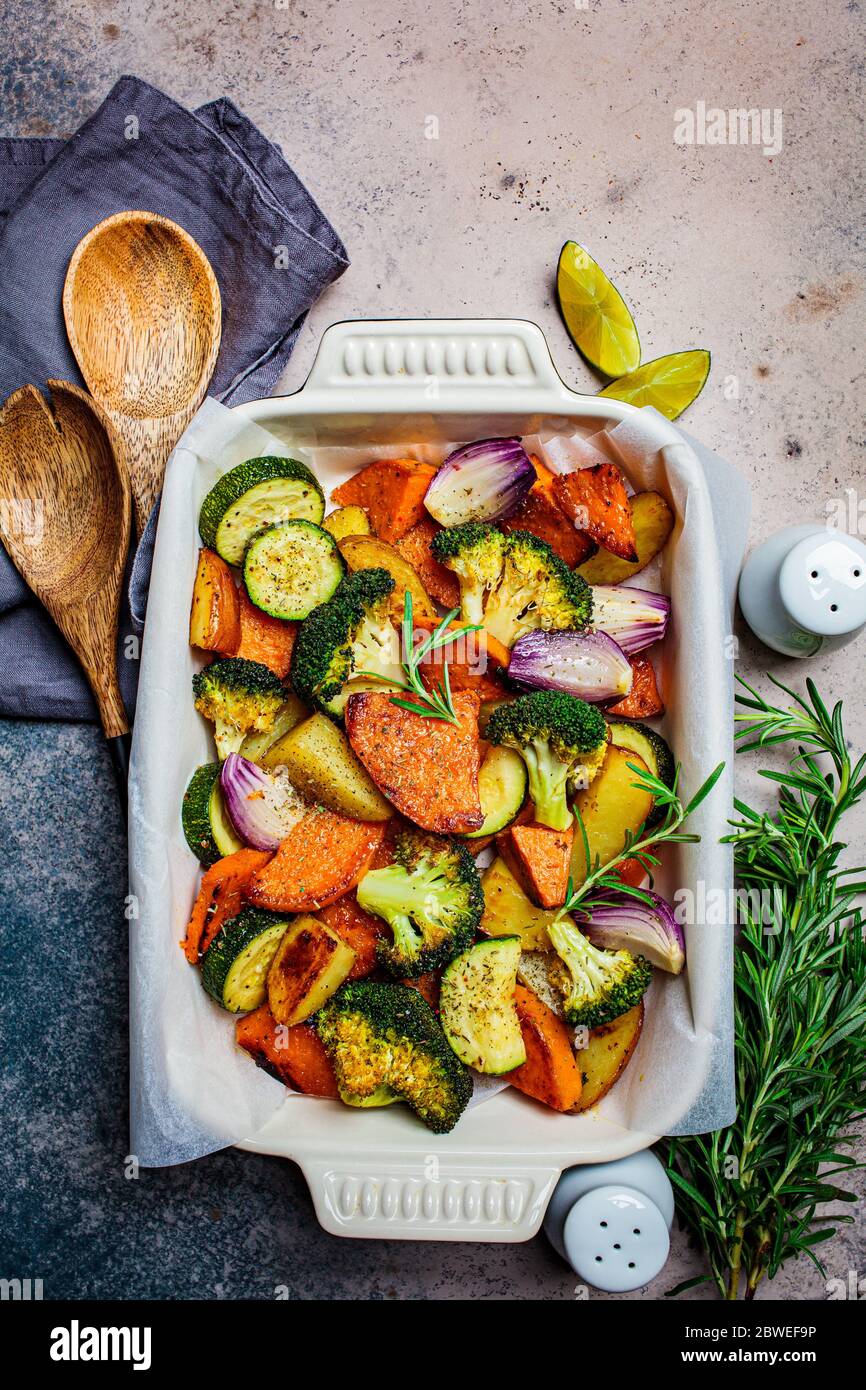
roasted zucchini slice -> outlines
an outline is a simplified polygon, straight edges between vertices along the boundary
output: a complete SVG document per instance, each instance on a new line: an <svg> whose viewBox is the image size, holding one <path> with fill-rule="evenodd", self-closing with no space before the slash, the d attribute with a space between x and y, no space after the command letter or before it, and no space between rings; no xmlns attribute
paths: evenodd
<svg viewBox="0 0 866 1390"><path fill-rule="evenodd" d="M188 846L203 866L209 867L223 857L243 848L243 843L237 836L227 816L219 783L221 763L209 763L198 768L189 783L182 802L182 826Z"/></svg>
<svg viewBox="0 0 866 1390"><path fill-rule="evenodd" d="M289 620L303 620L317 606L324 603L332 596L344 574L345 565L334 538L319 526L304 520L289 520L268 527L253 538L248 547L244 561L244 578L249 597L256 606L274 617Z"/></svg>
<svg viewBox="0 0 866 1390"><path fill-rule="evenodd" d="M204 499L199 515L199 532L205 545L215 550L229 564L241 566L249 541L261 530L275 523L292 519L303 519L318 523L323 519L325 503L324 494L311 470L298 460L273 456L266 456L251 459L233 468L221 477Z"/></svg>
<svg viewBox="0 0 866 1390"><path fill-rule="evenodd" d="M206 992L228 1012L243 1012L253 1010L266 1001L268 973L282 938L290 925L288 917L247 908L225 924L206 952L201 965L201 982Z"/></svg>
<svg viewBox="0 0 866 1390"><path fill-rule="evenodd" d="M446 968L442 976L440 999L440 1019L449 1043L460 1060L479 1071L495 1075L507 1072L525 1063L526 1055L519 1019L514 1000L517 971L521 956L521 938L516 936L494 938L480 942L458 955Z"/></svg>

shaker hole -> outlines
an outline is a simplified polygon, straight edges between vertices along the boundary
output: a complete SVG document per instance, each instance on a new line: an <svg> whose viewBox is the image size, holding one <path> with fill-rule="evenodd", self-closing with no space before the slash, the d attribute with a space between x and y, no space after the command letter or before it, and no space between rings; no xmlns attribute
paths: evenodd
<svg viewBox="0 0 866 1390"><path fill-rule="evenodd" d="M598 1254L595 1258L595 1262L601 1263L602 1261L602 1257Z"/></svg>
<svg viewBox="0 0 866 1390"><path fill-rule="evenodd" d="M608 1223L604 1220L603 1219L600 1223L600 1227L603 1228L607 1228Z"/></svg>
<svg viewBox="0 0 866 1390"><path fill-rule="evenodd" d="M641 1232L639 1228L634 1228L632 1233L638 1236L642 1233Z"/></svg>
<svg viewBox="0 0 866 1390"><path fill-rule="evenodd" d="M811 578L816 580L819 576L817 570L813 570L811 573Z"/></svg>
<svg viewBox="0 0 866 1390"><path fill-rule="evenodd" d="M629 1262L628 1267L631 1269L635 1268L635 1262Z"/></svg>
<svg viewBox="0 0 866 1390"><path fill-rule="evenodd" d="M613 1247L616 1251L617 1250L621 1249L621 1245L619 1243L615 1243Z"/></svg>
<svg viewBox="0 0 866 1390"><path fill-rule="evenodd" d="M831 612L836 612L838 609L838 605L836 604L831 604L830 609Z"/></svg>

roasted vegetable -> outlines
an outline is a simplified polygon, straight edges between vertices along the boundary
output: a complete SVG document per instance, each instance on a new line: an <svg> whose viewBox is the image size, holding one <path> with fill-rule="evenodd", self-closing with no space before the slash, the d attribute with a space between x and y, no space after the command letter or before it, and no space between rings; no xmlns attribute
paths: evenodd
<svg viewBox="0 0 866 1390"><path fill-rule="evenodd" d="M516 750L525 761L529 780L529 795L534 805L537 822L556 830L566 830L572 823L567 801L568 783L590 783L604 760L608 735L604 719L597 709L576 697L558 692L536 690L494 710L487 725L486 737L492 744L503 744Z"/></svg>
<svg viewBox="0 0 866 1390"><path fill-rule="evenodd" d="M233 575L228 565L212 550L204 548L199 551L198 565L194 584L190 616L189 639L191 645L229 655L235 654L240 637L239 598Z"/></svg>
<svg viewBox="0 0 866 1390"><path fill-rule="evenodd" d="M197 964L200 954L206 951L224 923L237 915L242 908L242 895L253 874L269 862L270 854L244 847L219 860L205 871L189 920L185 939L181 944L187 959L192 964Z"/></svg>
<svg viewBox="0 0 866 1390"><path fill-rule="evenodd" d="M514 1002L521 1029L526 1058L525 1062L508 1075L508 1083L557 1111L566 1113L577 1108L581 1097L582 1081L580 1068L576 1060L567 1026L537 995L520 983L515 986Z"/></svg>
<svg viewBox="0 0 866 1390"><path fill-rule="evenodd" d="M531 822L514 824L496 840L499 852L513 870L533 901L543 908L550 909L558 907L565 901L569 877L575 826L571 822L565 830L553 829L546 825Z"/></svg>
<svg viewBox="0 0 866 1390"><path fill-rule="evenodd" d="M590 537L576 527L560 506L556 499L553 487L555 476L533 455L532 462L536 472L536 480L521 507L509 518L500 524L506 533L516 529L530 532L546 542L571 570L594 553L597 547Z"/></svg>
<svg viewBox="0 0 866 1390"><path fill-rule="evenodd" d="M515 531L506 537L503 569L498 584L492 589L484 611L484 627L510 649L522 635L536 628L585 630L592 622L592 594L579 574L572 572L544 541L528 532Z"/></svg>
<svg viewBox="0 0 866 1390"><path fill-rule="evenodd" d="M345 734L324 714L316 713L296 726L267 751L262 764L269 769L285 767L292 783L306 797L352 818L369 821L386 821L393 815L393 807L381 795L366 770L353 752Z"/></svg>
<svg viewBox="0 0 866 1390"><path fill-rule="evenodd" d="M201 969L201 984L214 1001L230 1012L242 1012L257 1008L265 1001L268 972L280 942L289 925L288 918L247 908L225 924L205 953Z"/></svg>
<svg viewBox="0 0 866 1390"><path fill-rule="evenodd" d="M436 471L431 465L410 459L374 461L334 490L332 500L341 506L350 505L362 507L368 513L374 534L389 544L399 539L424 517L424 497Z"/></svg>
<svg viewBox="0 0 866 1390"><path fill-rule="evenodd" d="M553 486L554 494L565 512L579 528L606 550L627 562L638 562L638 556L630 501L621 471L612 463L604 463L556 476Z"/></svg>
<svg viewBox="0 0 866 1390"><path fill-rule="evenodd" d="M268 527L256 535L247 546L244 562L244 581L251 601L276 619L303 620L314 608L330 599L344 575L345 566L341 553L333 537L319 526L305 520L291 520Z"/></svg>
<svg viewBox="0 0 866 1390"><path fill-rule="evenodd" d="M634 752L650 772L671 789L674 785L676 769L673 754L665 739L655 730L643 723L614 720L609 720L611 744L625 750ZM651 828L661 818L663 811L655 806L646 823Z"/></svg>
<svg viewBox="0 0 866 1390"><path fill-rule="evenodd" d="M608 707L608 714L615 717L642 720L663 714L665 706L658 690L654 668L650 659L642 652L630 658L633 676L631 689L627 695L616 703Z"/></svg>
<svg viewBox="0 0 866 1390"><path fill-rule="evenodd" d="M504 746L494 746L488 750L481 764L478 777L479 798L484 819L479 829L470 833L467 837L470 841L494 834L500 831L518 815L525 799L527 787L526 767L520 755L513 750Z"/></svg>
<svg viewBox="0 0 866 1390"><path fill-rule="evenodd" d="M398 623L402 620L405 592L410 592L416 617L437 618L435 606L425 589L421 578L411 564L396 547L374 536L348 536L339 542L340 551L351 573L373 569L384 569L395 583L390 603L391 619Z"/></svg>
<svg viewBox="0 0 866 1390"><path fill-rule="evenodd" d="M293 728L307 716L307 709L294 694L284 694L284 702L278 710L272 725L265 732L248 734L244 739L239 751L241 756L266 767L265 758L269 750Z"/></svg>
<svg viewBox="0 0 866 1390"><path fill-rule="evenodd" d="M469 851L456 840L437 837L408 828L395 836L392 864L368 871L357 885L357 901L363 909L382 918L392 930L393 940L379 943L379 959L394 977L415 977L442 966L470 944L479 925L483 908L483 895L477 870Z"/></svg>
<svg viewBox="0 0 866 1390"><path fill-rule="evenodd" d="M517 511L535 481L535 470L519 438L497 438L475 442L457 449L448 456L430 484L424 500L427 511L445 527L469 522L501 520Z"/></svg>
<svg viewBox="0 0 866 1390"><path fill-rule="evenodd" d="M515 644L508 669L510 679L519 685L540 689L563 691L590 702L600 702L627 695L631 689L633 677L631 665L625 653L613 639L604 632L589 633L535 630L524 635Z"/></svg>
<svg viewBox="0 0 866 1390"><path fill-rule="evenodd" d="M459 608L460 603L459 586L455 575L436 559L431 548L433 539L441 529L431 517L426 516L394 544L402 558L409 563L417 574L427 595L448 610Z"/></svg>
<svg viewBox="0 0 866 1390"><path fill-rule="evenodd" d="M599 775L590 787L578 793L574 802L575 811L579 811L589 846L591 868L598 861L603 867L623 850L627 830L636 835L653 810L653 795L642 785L634 768L646 768L644 761L633 751L619 748L610 744ZM587 873L583 836L578 828L574 839L571 874L575 885L583 884Z"/></svg>
<svg viewBox="0 0 866 1390"><path fill-rule="evenodd" d="M346 709L346 730L353 749L384 796L409 819L422 828L441 834L463 834L480 828L484 818L478 794L479 749L477 733L478 699L470 692L457 692L452 699L458 725L422 716L393 703L390 694L369 692L351 696Z"/></svg>
<svg viewBox="0 0 866 1390"><path fill-rule="evenodd" d="M564 996L564 1013L567 1022L574 1026L598 1027L613 1020L637 1005L648 988L652 975L652 967L642 956L633 956L626 950L612 952L597 950L569 917L561 917L549 925L548 934L552 945L565 966L571 981Z"/></svg>
<svg viewBox="0 0 866 1390"><path fill-rule="evenodd" d="M575 1054L583 1079L582 1092L575 1109L580 1112L586 1111L602 1099L621 1076L633 1054L639 1040L644 1017L644 1004L641 1002L618 1018L591 1031L586 1046Z"/></svg>
<svg viewBox="0 0 866 1390"><path fill-rule="evenodd" d="M581 928L594 945L607 951L625 950L642 956L651 964L669 973L680 974L685 964L685 940L682 928L677 922L669 905L660 895L644 890L648 902L625 895L593 907L588 918L581 921Z"/></svg>
<svg viewBox="0 0 866 1390"><path fill-rule="evenodd" d="M485 599L501 578L505 557L505 541L503 533L495 527L477 521L438 531L431 543L431 550L435 559L455 575L459 583L461 616L463 623L482 624Z"/></svg>
<svg viewBox="0 0 866 1390"><path fill-rule="evenodd" d="M278 1024L266 1003L238 1020L235 1031L236 1041L266 1073L297 1091L319 1097L338 1098L339 1093L332 1064L314 1027L310 1024L301 1024L291 1028Z"/></svg>
<svg viewBox="0 0 866 1390"><path fill-rule="evenodd" d="M628 657L665 637L671 609L670 600L663 595L650 591L619 585L609 586L598 585L593 587L594 619L596 626L613 639Z"/></svg>
<svg viewBox="0 0 866 1390"><path fill-rule="evenodd" d="M292 828L267 866L252 877L246 893L252 903L275 911L294 912L312 911L335 900L356 885L384 837L384 825L350 819L323 807L314 807Z"/></svg>
<svg viewBox="0 0 866 1390"><path fill-rule="evenodd" d="M484 895L484 909L479 929L489 936L520 935L524 952L551 950L546 928L556 912L540 908L532 902L505 861L498 856L482 875L482 884Z"/></svg>
<svg viewBox="0 0 866 1390"><path fill-rule="evenodd" d="M243 585L239 595L239 608L240 624L239 639L232 655L264 664L281 679L285 678L290 670L292 653L298 624L273 617L252 603Z"/></svg>
<svg viewBox="0 0 866 1390"><path fill-rule="evenodd" d="M674 525L674 515L664 498L653 492L643 492L633 496L630 500L637 560L633 562L621 559L606 550L601 550L580 565L578 571L590 585L616 585L643 569L661 552L669 537Z"/></svg>
<svg viewBox="0 0 866 1390"><path fill-rule="evenodd" d="M369 535L371 531L370 521L367 513L363 507L356 505L350 505L339 508L324 519L321 524L338 542L348 536Z"/></svg>
<svg viewBox="0 0 866 1390"><path fill-rule="evenodd" d="M301 915L291 922L280 941L267 975L267 995L271 1011L277 1022L292 1026L302 1022L314 1014L347 978L355 962L355 952L337 933L315 916Z"/></svg>
<svg viewBox="0 0 866 1390"><path fill-rule="evenodd" d="M229 820L242 841L253 848L260 850L274 850L307 813L308 807L286 775L274 775L242 756L232 753L223 762L220 774L220 784Z"/></svg>
<svg viewBox="0 0 866 1390"><path fill-rule="evenodd" d="M194 676L192 681L196 708L215 725L214 734L220 759L239 750L245 735L254 732L263 732L271 727L285 699L285 691L280 681L269 668L260 663L237 658L226 658L215 661Z"/></svg>
<svg viewBox="0 0 866 1390"><path fill-rule="evenodd" d="M210 866L223 856L231 854L243 847L243 841L239 839L227 817L219 782L220 763L210 763L198 768L189 783L182 802L182 826L188 846L204 866Z"/></svg>
<svg viewBox="0 0 866 1390"><path fill-rule="evenodd" d="M475 944L452 960L442 975L440 995L440 1018L445 1035L460 1060L483 1073L496 1075L511 1071L526 1061L526 1052L514 1000L517 970L521 952L521 943L518 935L489 939Z"/></svg>
<svg viewBox="0 0 866 1390"><path fill-rule="evenodd" d="M199 530L205 545L215 550L229 564L237 566L242 564L247 546L254 535L272 524L292 519L303 519L318 523L324 514L324 495L313 474L304 464L296 460L271 456L253 458L235 467L221 477L204 499L199 516Z"/></svg>
<svg viewBox="0 0 866 1390"><path fill-rule="evenodd" d="M388 935L388 929L381 919L360 907L355 892L349 892L332 903L317 910L316 916L336 933L355 952L355 960L347 979L362 978L372 973L377 966L379 942Z"/></svg>
<svg viewBox="0 0 866 1390"><path fill-rule="evenodd" d="M434 1014L419 992L399 984L361 981L345 984L317 1015L316 1027L334 1065L341 1097L350 1104L376 1099L384 1088L408 1103L433 1133L446 1133L453 1129L473 1093L471 1078L450 1047Z"/></svg>
<svg viewBox="0 0 866 1390"><path fill-rule="evenodd" d="M336 719L340 717L353 690L364 689L377 682L364 681L358 672L371 671L398 687L402 677L399 637L389 617L389 600L394 588L394 581L384 568L361 570L345 578L329 601L314 610L300 627L294 649L291 676L293 687L300 698Z"/></svg>

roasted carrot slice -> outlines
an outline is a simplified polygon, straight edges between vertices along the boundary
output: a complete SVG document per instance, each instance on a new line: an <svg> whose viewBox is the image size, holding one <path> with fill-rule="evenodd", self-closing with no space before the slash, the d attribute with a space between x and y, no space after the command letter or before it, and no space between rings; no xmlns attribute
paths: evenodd
<svg viewBox="0 0 866 1390"><path fill-rule="evenodd" d="M396 549L412 566L418 575L428 595L449 610L460 607L459 583L452 571L435 559L430 548L431 539L442 528L427 515L409 529L396 543Z"/></svg>
<svg viewBox="0 0 866 1390"><path fill-rule="evenodd" d="M350 892L328 905L318 910L316 916L333 930L356 954L356 960L347 978L352 979L362 978L371 973L376 965L378 940L389 933L381 919L361 909L354 892Z"/></svg>
<svg viewBox="0 0 866 1390"><path fill-rule="evenodd" d="M314 1027L307 1023L287 1027L277 1024L267 1003L239 1019L236 1025L236 1041L264 1070L291 1088L309 1095L338 1098L338 1089L332 1065Z"/></svg>
<svg viewBox="0 0 866 1390"><path fill-rule="evenodd" d="M190 616L189 642L193 646L230 655L234 654L240 636L239 599L231 569L219 555L205 547L199 550L198 566L194 584Z"/></svg>
<svg viewBox="0 0 866 1390"><path fill-rule="evenodd" d="M510 1084L557 1111L568 1112L578 1104L582 1089L582 1078L566 1025L537 995L519 983L515 989L514 1001L520 1023L526 1054L526 1062L506 1075Z"/></svg>
<svg viewBox="0 0 866 1390"><path fill-rule="evenodd" d="M409 459L374 461L332 492L332 501L340 505L357 505L366 508L375 536L390 543L397 541L426 516L423 505L423 499L436 470L430 465Z"/></svg>
<svg viewBox="0 0 866 1390"><path fill-rule="evenodd" d="M636 561L638 557L631 505L621 471L611 462L557 476L553 485L554 496L568 517L602 547L626 561Z"/></svg>
<svg viewBox="0 0 866 1390"><path fill-rule="evenodd" d="M240 636L233 656L259 662L267 666L282 680L286 677L290 669L292 653L298 627L297 623L276 618L264 612L251 602L245 588L242 584L239 597Z"/></svg>
<svg viewBox="0 0 866 1390"><path fill-rule="evenodd" d="M269 853L246 848L220 859L205 872L189 921L185 940L181 944L188 961L195 964L214 938L222 925L240 910L243 891L254 873L265 866L271 857Z"/></svg>
<svg viewBox="0 0 866 1390"><path fill-rule="evenodd" d="M543 539L571 568L582 563L594 553L597 548L594 541L583 531L578 529L557 501L554 490L555 477L535 455L531 457L538 477L518 511L501 524L504 531L525 530Z"/></svg>
<svg viewBox="0 0 866 1390"><path fill-rule="evenodd" d="M452 697L458 725L420 715L395 704L386 692L364 692L350 696L346 709L346 729L351 745L378 787L399 811L421 828L442 834L463 833L480 827L484 820L478 793L479 750L477 720L479 701L474 692L460 691Z"/></svg>
<svg viewBox="0 0 866 1390"><path fill-rule="evenodd" d="M574 833L573 823L566 831L555 830L547 826L533 822L525 824L514 823L509 829L512 853L517 867L517 877L525 886L531 898L542 908L556 908L565 901Z"/></svg>
<svg viewBox="0 0 866 1390"><path fill-rule="evenodd" d="M324 807L315 806L290 831L267 866L253 876L247 888L247 898L256 905L278 912L312 912L334 901L355 886L367 867L385 832L383 824L354 820Z"/></svg>
<svg viewBox="0 0 866 1390"><path fill-rule="evenodd" d="M654 668L649 657L641 652L630 658L633 674L632 687L628 695L615 704L608 707L608 714L620 717L642 720L664 714L664 703L658 690Z"/></svg>

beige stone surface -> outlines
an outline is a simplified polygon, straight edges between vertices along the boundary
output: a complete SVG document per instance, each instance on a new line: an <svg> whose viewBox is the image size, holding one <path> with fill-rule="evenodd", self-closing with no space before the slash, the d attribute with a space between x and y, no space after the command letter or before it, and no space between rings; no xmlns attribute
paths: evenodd
<svg viewBox="0 0 866 1390"><path fill-rule="evenodd" d="M280 146L346 241L352 267L311 312L285 379L286 390L302 384L324 326L345 317L522 316L542 325L564 380L584 391L597 385L568 342L551 293L561 242L577 238L607 267L636 315L646 359L691 345L711 348L714 364L708 386L683 423L742 469L753 487L753 541L784 524L818 518L846 487L856 488L866 522L862 99L863 18L859 2L806 6L799 0L641 3L593 0L583 10L564 0L407 0L403 3L238 0L217 4L69 0L65 5L10 5L11 50L3 60L3 133L70 133L122 72L134 71L190 105L227 93ZM376 1296L526 1298L573 1298L573 1279L540 1240L522 1248L389 1247L384 1282L375 1259L351 1255L344 1297ZM864 640L833 657L793 664L776 658L743 635L738 667L749 679L771 671L790 681L811 673L828 699L844 699L851 740L866 745L863 691ZM710 106L781 109L783 148L770 159L754 146L677 147L674 111L700 101ZM866 1273L863 1216L824 1249L830 1274ZM824 1280L802 1260L782 1274L769 1293L788 1299L823 1299ZM701 1267L678 1234L667 1271L638 1298L652 1298ZM333 1290L331 1267L344 1253L329 1241L317 1247L312 1282ZM866 821L860 813L855 834L862 844Z"/></svg>

